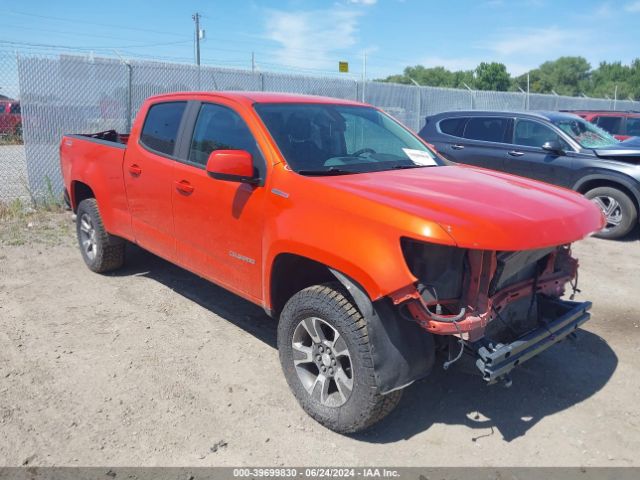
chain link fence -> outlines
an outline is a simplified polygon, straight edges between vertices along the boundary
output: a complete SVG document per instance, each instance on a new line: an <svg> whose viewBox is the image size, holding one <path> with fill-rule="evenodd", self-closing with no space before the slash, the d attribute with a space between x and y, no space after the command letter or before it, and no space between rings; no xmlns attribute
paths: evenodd
<svg viewBox="0 0 640 480"><path fill-rule="evenodd" d="M9 201L17 198L34 200L49 195L59 196L62 188L59 166L58 149L61 136L66 133L87 133L110 129L126 132L144 100L151 95L175 91L218 90L268 91L320 95L352 100L362 100L383 109L414 130L422 128L426 116L449 110L557 110L561 109L640 110L640 102L609 100L511 92L479 91L413 86L328 77L316 77L168 63L70 55L34 55L0 51L0 96L0 112L3 104L18 104L18 113L0 113L0 201Z"/></svg>

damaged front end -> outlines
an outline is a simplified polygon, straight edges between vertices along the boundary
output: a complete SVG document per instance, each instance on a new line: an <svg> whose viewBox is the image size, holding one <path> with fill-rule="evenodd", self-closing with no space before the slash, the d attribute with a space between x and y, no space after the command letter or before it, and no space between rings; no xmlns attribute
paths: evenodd
<svg viewBox="0 0 640 480"><path fill-rule="evenodd" d="M578 261L572 257L569 245L514 252L475 250L424 243L408 239L402 239L402 248L408 267L418 280L415 284L394 293L390 298L403 317L411 319L427 331L437 336L438 343L450 356L445 369L465 352L475 355L477 365L484 379L491 384L501 379L508 383L510 370L571 334L582 324L588 320L591 304L561 300L568 284L576 293Z"/></svg>

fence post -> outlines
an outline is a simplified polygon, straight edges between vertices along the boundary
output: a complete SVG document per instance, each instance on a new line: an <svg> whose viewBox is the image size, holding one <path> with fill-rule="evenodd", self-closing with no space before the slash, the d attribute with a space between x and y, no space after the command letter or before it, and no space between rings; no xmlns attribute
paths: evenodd
<svg viewBox="0 0 640 480"><path fill-rule="evenodd" d="M261 71L259 74L260 81L260 85L261 91L263 91L265 90L264 85L264 75Z"/></svg>
<svg viewBox="0 0 640 480"><path fill-rule="evenodd" d="M474 110L474 102L475 92L464 82L461 83L467 88L467 89L470 93L471 106L471 110Z"/></svg>
<svg viewBox="0 0 640 480"><path fill-rule="evenodd" d="M129 62L125 62L125 66L127 67L128 76L127 83L127 95L126 118L126 132L130 133L131 129L132 117L132 83L133 67Z"/></svg>

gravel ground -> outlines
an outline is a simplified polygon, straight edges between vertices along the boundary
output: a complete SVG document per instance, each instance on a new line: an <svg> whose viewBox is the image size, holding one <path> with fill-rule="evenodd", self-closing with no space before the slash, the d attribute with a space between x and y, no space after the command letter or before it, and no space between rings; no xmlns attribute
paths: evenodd
<svg viewBox="0 0 640 480"><path fill-rule="evenodd" d="M76 248L69 214L39 214L0 223L0 465L220 466L277 465L511 466L516 465L615 466L640 465L640 359L638 343L640 336L640 253L638 237L622 242L588 239L574 246L581 263L579 299L593 300L593 316L574 342L563 342L514 372L512 388L486 387L469 362L458 364L446 373L437 367L431 377L408 388L398 409L368 434L341 437L317 424L299 409L281 374L275 347L276 325L257 307L146 252L131 248L126 269L113 275L99 276L86 269Z"/></svg>
<svg viewBox="0 0 640 480"><path fill-rule="evenodd" d="M27 180L27 173L25 149L24 145L8 145L2 143L5 141L1 136L0 139L0 200L5 200L17 198L25 199L29 198L28 192L26 188Z"/></svg>

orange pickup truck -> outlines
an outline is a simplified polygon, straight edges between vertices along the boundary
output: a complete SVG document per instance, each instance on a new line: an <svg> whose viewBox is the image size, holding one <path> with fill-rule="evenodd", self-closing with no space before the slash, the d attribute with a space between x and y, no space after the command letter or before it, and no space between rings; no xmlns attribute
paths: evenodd
<svg viewBox="0 0 640 480"><path fill-rule="evenodd" d="M278 321L278 348L283 372L299 404L320 423L338 432L358 432L376 423L397 405L404 387L426 376L440 356L446 369L464 354L474 356L479 373L489 383L509 381L510 370L571 334L589 318L590 303L562 300L567 284L576 289L577 262L571 255L570 244L604 227L600 209L575 192L523 178L448 162L390 116L367 104L327 98L265 93L201 93L157 95L144 102L129 135L112 131L63 137L59 151L67 198L77 217L77 233L82 257L91 270L104 273L123 266L126 241L134 243L257 304Z"/></svg>

